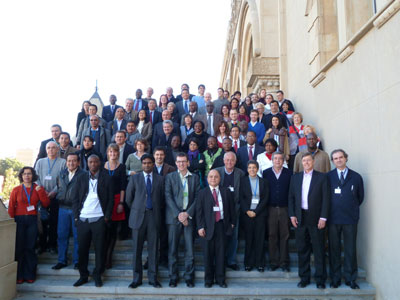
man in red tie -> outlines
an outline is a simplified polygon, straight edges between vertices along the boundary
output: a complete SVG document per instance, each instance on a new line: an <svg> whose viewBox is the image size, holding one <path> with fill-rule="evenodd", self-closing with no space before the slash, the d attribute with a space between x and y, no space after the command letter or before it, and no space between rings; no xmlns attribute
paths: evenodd
<svg viewBox="0 0 400 300"><path fill-rule="evenodd" d="M225 255L226 241L228 236L232 235L233 229L236 223L236 217L234 201L231 192L226 188L220 185L221 180L218 170L211 170L208 175L207 179L209 186L201 190L196 204L196 215L197 227L199 236L205 239L204 243L205 287L210 288L215 281L220 287L225 288L227 287L225 280Z"/></svg>
<svg viewBox="0 0 400 300"><path fill-rule="evenodd" d="M240 128L237 126L232 126L232 128L230 130L230 136L232 140L232 145L234 149L235 153L237 153L238 149L246 144L245 142L240 140Z"/></svg>

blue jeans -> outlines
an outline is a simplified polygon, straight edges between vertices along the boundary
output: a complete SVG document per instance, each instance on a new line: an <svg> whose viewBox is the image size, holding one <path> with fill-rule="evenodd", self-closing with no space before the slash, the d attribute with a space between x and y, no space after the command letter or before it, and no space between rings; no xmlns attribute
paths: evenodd
<svg viewBox="0 0 400 300"><path fill-rule="evenodd" d="M78 246L77 231L76 227L74 223L74 217L72 209L69 209L61 207L59 208L58 225L58 262L60 263L67 264L67 257L69 242L69 237L71 229L72 229L73 236L74 240L73 261L74 264L78 263Z"/></svg>

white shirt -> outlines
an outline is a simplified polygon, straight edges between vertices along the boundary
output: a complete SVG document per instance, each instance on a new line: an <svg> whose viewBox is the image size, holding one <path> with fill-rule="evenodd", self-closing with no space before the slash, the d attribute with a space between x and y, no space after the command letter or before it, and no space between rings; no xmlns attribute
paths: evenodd
<svg viewBox="0 0 400 300"><path fill-rule="evenodd" d="M347 167L343 170L339 170L337 167L337 172L339 180L340 180L341 174L341 172L343 172L343 176L345 180L348 173L348 169Z"/></svg>
<svg viewBox="0 0 400 300"><path fill-rule="evenodd" d="M68 175L69 179L69 183L71 181L75 174L77 169L76 169L72 171L68 170L68 174L69 173Z"/></svg>
<svg viewBox="0 0 400 300"><path fill-rule="evenodd" d="M301 208L305 210L308 210L308 196L310 185L312 178L313 171L312 169L309 173L303 172L302 192L302 195Z"/></svg>
<svg viewBox="0 0 400 300"><path fill-rule="evenodd" d="M178 170L178 173L180 177L183 190L183 207L182 207L184 210L187 209L188 204L189 200L188 198L189 194L189 189L188 176L192 174L187 170L185 175L181 175L183 174Z"/></svg>
<svg viewBox="0 0 400 300"><path fill-rule="evenodd" d="M140 132L138 133L142 133L142 130L144 125L144 121L139 121L137 128L137 130Z"/></svg>
<svg viewBox="0 0 400 300"><path fill-rule="evenodd" d="M211 191L211 193L213 193L213 189L215 189L218 197L219 208L220 210L221 220L225 219L224 218L224 214L222 198L221 194L218 187L215 187L209 186ZM213 200L214 202L214 197ZM215 205L214 206L215 208Z"/></svg>
<svg viewBox="0 0 400 300"><path fill-rule="evenodd" d="M81 218L93 218L100 217L104 216L100 203L97 192L98 179L93 179L89 178L89 188L87 197L85 201L84 202L80 215Z"/></svg>
<svg viewBox="0 0 400 300"><path fill-rule="evenodd" d="M279 172L278 174L274 168L273 166L272 169L272 170L275 175L276 179L278 180L282 172L282 168Z"/></svg>
<svg viewBox="0 0 400 300"><path fill-rule="evenodd" d="M256 159L259 165L259 169L258 174L259 175L262 177L262 172L267 169L272 167L273 166L273 162L267 156L265 150L265 152L258 154ZM288 168L287 164L288 163L284 162L283 167Z"/></svg>
<svg viewBox="0 0 400 300"><path fill-rule="evenodd" d="M210 131L211 135L214 135L214 131L213 120L214 122L213 117L213 113L209 114L207 112L207 125L208 123L208 119L210 116L211 120L211 124L210 124L211 126Z"/></svg>
<svg viewBox="0 0 400 300"><path fill-rule="evenodd" d="M121 130L121 125L123 120L118 120L117 118L116 122L117 120L117 124L118 130Z"/></svg>

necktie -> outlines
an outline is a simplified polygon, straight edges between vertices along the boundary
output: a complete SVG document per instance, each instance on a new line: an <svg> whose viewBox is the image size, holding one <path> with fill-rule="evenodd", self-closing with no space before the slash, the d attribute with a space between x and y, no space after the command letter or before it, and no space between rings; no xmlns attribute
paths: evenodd
<svg viewBox="0 0 400 300"><path fill-rule="evenodd" d="M249 153L248 157L249 155L249 160L253 160L253 154L252 150L253 146L249 146Z"/></svg>
<svg viewBox="0 0 400 300"><path fill-rule="evenodd" d="M208 117L207 122L208 123L207 132L210 136L211 135L211 131L212 125L211 115L209 113Z"/></svg>
<svg viewBox="0 0 400 300"><path fill-rule="evenodd" d="M114 112L114 106L112 104L111 109L112 115Z"/></svg>
<svg viewBox="0 0 400 300"><path fill-rule="evenodd" d="M340 173L340 183L342 187L344 184L344 173L342 170Z"/></svg>
<svg viewBox="0 0 400 300"><path fill-rule="evenodd" d="M238 149L238 146L237 141L234 141L234 149L236 153Z"/></svg>
<svg viewBox="0 0 400 300"><path fill-rule="evenodd" d="M214 200L215 207L219 207L218 197L216 191L216 189L213 189L213 192L212 192ZM218 222L221 220L221 213L220 211L216 211L215 214L215 221Z"/></svg>
<svg viewBox="0 0 400 300"><path fill-rule="evenodd" d="M135 110L138 111L139 109L139 101L137 98L136 101Z"/></svg>
<svg viewBox="0 0 400 300"><path fill-rule="evenodd" d="M147 209L151 209L153 208L152 205L151 193L152 185L150 177L150 175L147 175L146 187L147 193L146 207Z"/></svg>
<svg viewBox="0 0 400 300"><path fill-rule="evenodd" d="M152 118L153 112L150 112L150 121L151 125L153 121Z"/></svg>
<svg viewBox="0 0 400 300"><path fill-rule="evenodd" d="M185 107L184 108L186 113L188 113L188 101L186 100L184 100L185 104Z"/></svg>

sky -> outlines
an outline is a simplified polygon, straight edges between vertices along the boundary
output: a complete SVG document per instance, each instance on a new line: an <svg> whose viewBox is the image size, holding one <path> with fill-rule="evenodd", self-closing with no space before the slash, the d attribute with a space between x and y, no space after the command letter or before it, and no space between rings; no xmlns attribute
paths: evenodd
<svg viewBox="0 0 400 300"><path fill-rule="evenodd" d="M229 20L231 13L231 0L167 0L125 1L121 0L107 1L98 0L38 1L0 1L0 118L2 125L0 129L0 157L14 157L17 149L29 148L36 149L42 140L50 138L50 125L60 123L65 131L75 135L76 118L83 101L89 99L95 90L96 80L98 81L98 92L106 106L111 93L117 96L117 104L123 105L127 97L135 98L136 89L141 88L144 92L150 86L154 88L154 95L157 99L169 85L174 88L174 94L178 94L182 83L189 83L191 94L196 94L198 84L205 84L206 90L215 97L219 83L226 41Z"/></svg>

